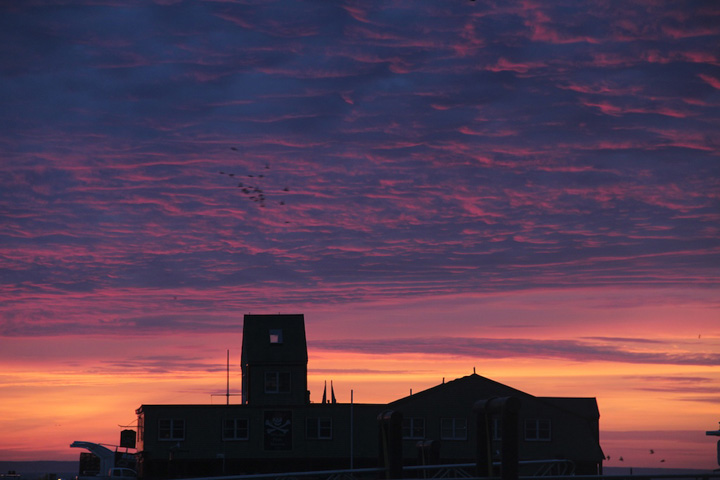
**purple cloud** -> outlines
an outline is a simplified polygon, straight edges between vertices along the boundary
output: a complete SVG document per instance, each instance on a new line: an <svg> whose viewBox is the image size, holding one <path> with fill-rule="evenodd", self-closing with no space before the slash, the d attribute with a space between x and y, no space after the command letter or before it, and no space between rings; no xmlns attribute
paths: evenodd
<svg viewBox="0 0 720 480"><path fill-rule="evenodd" d="M360 340L342 339L330 341L312 341L311 347L326 350L379 354L418 353L433 355L465 356L477 358L520 358L561 359L586 362L597 361L643 364L692 365L713 366L720 366L720 355L713 353L693 353L689 352L667 353L660 351L646 351L625 346L615 346L616 340L609 342L599 342L583 340L542 340L515 338L477 338L436 337L432 338L394 338L390 340ZM646 343L640 339L639 344Z"/></svg>
<svg viewBox="0 0 720 480"><path fill-rule="evenodd" d="M714 139L718 54L708 46L719 35L714 8L680 15L675 6L632 5L620 12L601 1L592 10L583 4L551 3L501 4L405 2L360 5L209 3L205 4L93 5L81 1L62 6L39 3L7 7L0 23L3 165L0 169L1 242L4 332L32 332L54 318L52 305L60 303L78 312L88 304L69 304L81 294L141 303L148 288L164 299L183 291L207 312L239 295L253 303L292 306L429 295L595 286L716 286L719 249L717 143ZM107 315L155 326L149 315L111 312ZM251 201L239 183L263 190L264 203Z"/></svg>

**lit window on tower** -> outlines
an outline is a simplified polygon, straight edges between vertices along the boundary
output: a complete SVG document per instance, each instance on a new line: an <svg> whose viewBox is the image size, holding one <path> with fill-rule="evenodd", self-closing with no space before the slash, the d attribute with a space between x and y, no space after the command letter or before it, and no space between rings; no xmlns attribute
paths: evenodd
<svg viewBox="0 0 720 480"><path fill-rule="evenodd" d="M282 334L282 330L280 329L272 329L269 331L269 335L270 343L273 344L281 344L283 341Z"/></svg>

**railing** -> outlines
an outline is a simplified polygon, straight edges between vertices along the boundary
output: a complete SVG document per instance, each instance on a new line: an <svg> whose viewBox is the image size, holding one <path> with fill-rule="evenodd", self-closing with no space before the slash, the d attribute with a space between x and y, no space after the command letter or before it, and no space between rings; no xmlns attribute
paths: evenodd
<svg viewBox="0 0 720 480"><path fill-rule="evenodd" d="M290 472L259 474L201 477L186 478L178 480L299 480L303 478L314 480L356 480L368 478L379 478L383 477L384 468L360 468L356 469L331 470L315 471Z"/></svg>
<svg viewBox="0 0 720 480"><path fill-rule="evenodd" d="M519 461L520 465L524 471L534 471L534 475L520 476L519 479L565 480L569 477L578 480L720 480L720 471L703 473L661 474L623 474L601 475L574 475L574 463L567 460L541 460L537 461ZM359 480L382 479L386 478L386 470L382 468L359 468L355 469L331 470L260 474L186 478L181 480ZM476 465L472 463L422 466L407 466L403 468L403 480L441 479L452 480L482 479L487 480L499 480L501 477L477 477L476 472Z"/></svg>
<svg viewBox="0 0 720 480"><path fill-rule="evenodd" d="M661 480L665 479L690 480L705 480L720 479L720 472L699 473L653 474L621 474L599 475L578 475L572 476L573 479L580 480ZM568 480L568 476L556 475L544 476L542 480ZM522 477L521 475L520 479L528 479L537 477Z"/></svg>
<svg viewBox="0 0 720 480"><path fill-rule="evenodd" d="M476 469L476 464L472 463L464 464L452 464L409 466L403 468L403 472L412 473L419 471L423 474L413 476L416 478L435 478L454 479L477 478ZM519 466L524 468L525 471L532 471L532 477L546 477L550 475L574 475L575 471L575 466L573 462L569 460L538 460L520 461ZM498 466L501 464L495 461L494 465Z"/></svg>
<svg viewBox="0 0 720 480"><path fill-rule="evenodd" d="M244 475L188 478L182 480L326 480L355 480L384 479L385 468L366 468L364 469L315 471ZM519 476L520 480L538 479L549 480L566 480L570 477L575 480L711 480L720 479L720 471L704 473L663 474L624 474L602 475L559 475ZM500 480L500 477L478 477L470 473L464 468L474 469L474 464L465 464L461 465L445 465L431 466L429 470L435 469L436 473L432 476L418 475L405 475L402 480L418 480L430 478L454 479L465 480L469 479L480 480ZM407 473L421 470L428 467L407 467L403 470Z"/></svg>

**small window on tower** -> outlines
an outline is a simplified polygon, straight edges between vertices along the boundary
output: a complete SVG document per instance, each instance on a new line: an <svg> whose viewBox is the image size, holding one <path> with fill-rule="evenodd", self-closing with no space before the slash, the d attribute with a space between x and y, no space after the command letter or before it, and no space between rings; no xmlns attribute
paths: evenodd
<svg viewBox="0 0 720 480"><path fill-rule="evenodd" d="M280 329L271 329L269 332L270 343L273 344L281 344L283 341L282 334L282 330Z"/></svg>

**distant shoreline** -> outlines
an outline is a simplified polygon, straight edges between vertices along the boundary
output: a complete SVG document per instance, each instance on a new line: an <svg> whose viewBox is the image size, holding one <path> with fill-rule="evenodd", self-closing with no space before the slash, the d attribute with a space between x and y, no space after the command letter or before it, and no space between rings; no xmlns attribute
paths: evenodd
<svg viewBox="0 0 720 480"><path fill-rule="evenodd" d="M21 476L23 480L34 480L48 474L56 474L59 479L67 480L78 475L78 461L0 461L0 474L6 474L13 471Z"/></svg>

